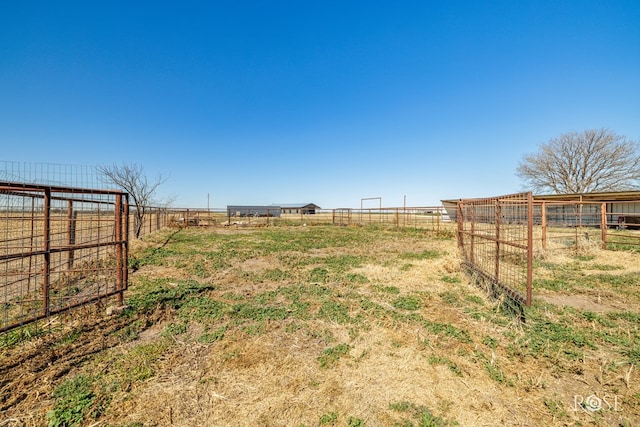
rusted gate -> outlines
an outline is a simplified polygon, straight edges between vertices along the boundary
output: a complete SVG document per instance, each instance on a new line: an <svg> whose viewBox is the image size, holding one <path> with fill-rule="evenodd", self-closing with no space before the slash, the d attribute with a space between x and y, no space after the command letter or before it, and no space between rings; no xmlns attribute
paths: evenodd
<svg viewBox="0 0 640 427"><path fill-rule="evenodd" d="M461 250L465 267L476 275L494 291L507 295L510 299L530 306L532 299L532 276L533 254L532 236L533 222L533 198L531 192L480 199L463 199L459 201L457 213L458 225L458 245Z"/></svg>
<svg viewBox="0 0 640 427"><path fill-rule="evenodd" d="M122 304L123 292L127 287L128 225L129 206L128 194L118 191L86 189L0 182L0 333L98 299L115 295Z"/></svg>

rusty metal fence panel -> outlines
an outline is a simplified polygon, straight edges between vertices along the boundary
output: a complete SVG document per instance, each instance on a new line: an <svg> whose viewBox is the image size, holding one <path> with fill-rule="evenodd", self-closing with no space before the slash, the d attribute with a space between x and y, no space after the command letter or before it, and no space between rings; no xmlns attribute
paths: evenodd
<svg viewBox="0 0 640 427"><path fill-rule="evenodd" d="M122 304L123 292L127 287L128 225L128 194L116 191L85 189L4 182L0 182L0 332L8 330L101 298L115 295Z"/></svg>
<svg viewBox="0 0 640 427"><path fill-rule="evenodd" d="M488 283L493 291L498 291L507 295L510 299L530 306L532 298L532 276L533 254L532 236L533 226L533 198L531 193L521 193L483 199L464 199L459 201L457 214L458 224L458 244L461 251L465 267L480 277L483 283Z"/></svg>

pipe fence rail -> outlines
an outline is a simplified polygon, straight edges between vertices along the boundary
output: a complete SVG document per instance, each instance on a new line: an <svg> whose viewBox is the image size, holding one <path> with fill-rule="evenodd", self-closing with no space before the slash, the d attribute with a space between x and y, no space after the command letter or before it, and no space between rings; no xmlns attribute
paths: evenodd
<svg viewBox="0 0 640 427"><path fill-rule="evenodd" d="M128 225L129 207L127 194L119 191L95 190L68 187L0 182L0 333L102 298L116 296L119 304L123 303L123 291L127 289Z"/></svg>

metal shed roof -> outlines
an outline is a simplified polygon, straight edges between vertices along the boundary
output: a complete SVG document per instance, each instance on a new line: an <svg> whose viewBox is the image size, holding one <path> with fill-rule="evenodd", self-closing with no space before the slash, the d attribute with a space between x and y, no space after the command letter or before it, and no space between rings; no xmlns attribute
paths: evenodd
<svg viewBox="0 0 640 427"><path fill-rule="evenodd" d="M281 204L277 205L282 208L293 209L301 209L308 208L319 209L321 208L317 205L313 203L290 203L288 204Z"/></svg>

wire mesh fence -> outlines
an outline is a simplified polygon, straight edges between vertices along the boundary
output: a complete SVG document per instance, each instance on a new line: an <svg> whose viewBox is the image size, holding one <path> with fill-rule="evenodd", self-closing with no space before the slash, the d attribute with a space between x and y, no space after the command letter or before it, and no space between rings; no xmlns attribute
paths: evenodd
<svg viewBox="0 0 640 427"><path fill-rule="evenodd" d="M97 172L95 166L87 165L76 165L47 163L4 161L0 161L0 181L7 182L46 185L63 187L84 188L109 188L114 187L103 180Z"/></svg>
<svg viewBox="0 0 640 427"><path fill-rule="evenodd" d="M127 286L128 226L128 198L125 193L106 190L92 190L77 188L0 182L0 331L4 331L101 298L116 295L122 303L122 294Z"/></svg>
<svg viewBox="0 0 640 427"><path fill-rule="evenodd" d="M530 305L532 297L532 239L533 201L531 193L520 193L518 194L482 199L464 199L459 201L457 214L458 236L458 244L461 251L465 267L475 274L479 282L487 285L493 293L499 292L508 296L513 301Z"/></svg>

